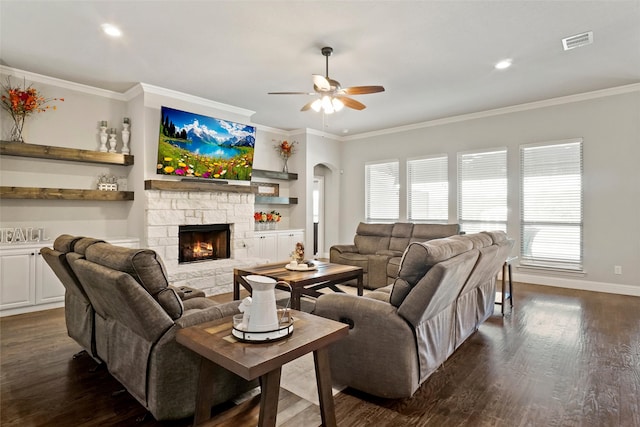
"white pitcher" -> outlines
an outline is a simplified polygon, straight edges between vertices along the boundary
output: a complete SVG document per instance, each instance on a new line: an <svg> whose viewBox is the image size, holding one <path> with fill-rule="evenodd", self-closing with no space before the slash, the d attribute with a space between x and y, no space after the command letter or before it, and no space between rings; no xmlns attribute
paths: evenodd
<svg viewBox="0 0 640 427"><path fill-rule="evenodd" d="M247 330L253 332L274 331L279 328L275 296L275 287L277 282L273 279L265 276L255 275L250 275L243 278L248 282L252 289L251 304L247 307L249 318L247 324Z"/></svg>

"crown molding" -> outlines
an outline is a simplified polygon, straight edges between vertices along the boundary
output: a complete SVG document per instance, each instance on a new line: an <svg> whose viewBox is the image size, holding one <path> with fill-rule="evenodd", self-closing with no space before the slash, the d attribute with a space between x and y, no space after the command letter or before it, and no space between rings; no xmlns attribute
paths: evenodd
<svg viewBox="0 0 640 427"><path fill-rule="evenodd" d="M253 111L214 101L200 97L169 89L159 87L143 83L139 83L144 93L147 93L169 97L186 102L220 110L249 117L256 113Z"/></svg>
<svg viewBox="0 0 640 427"><path fill-rule="evenodd" d="M0 72L19 78L23 78L30 81L45 84L53 85L67 89L121 101L126 101L125 96L121 93L69 81L43 75L0 65Z"/></svg>
<svg viewBox="0 0 640 427"><path fill-rule="evenodd" d="M419 129L484 118L524 111L578 102L640 91L640 83L635 83L627 85L560 97L495 109L444 118L414 124L391 128L350 136L340 137L340 141L348 141L369 138L393 133L404 132Z"/></svg>
<svg viewBox="0 0 640 427"><path fill-rule="evenodd" d="M260 131L272 133L281 135L285 136L289 136L289 132L285 130L264 125L253 123L251 124L256 127L256 130L260 130Z"/></svg>

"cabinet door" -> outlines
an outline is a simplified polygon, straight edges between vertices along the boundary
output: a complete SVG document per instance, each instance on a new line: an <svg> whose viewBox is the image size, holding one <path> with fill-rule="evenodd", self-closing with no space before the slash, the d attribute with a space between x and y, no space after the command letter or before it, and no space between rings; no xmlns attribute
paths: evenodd
<svg viewBox="0 0 640 427"><path fill-rule="evenodd" d="M63 301L64 299L65 288L39 252L36 256L36 266L35 270L36 274L35 280L36 286L36 304L40 304L52 302Z"/></svg>
<svg viewBox="0 0 640 427"><path fill-rule="evenodd" d="M14 308L19 307L34 305L35 273L35 263L36 253L35 249L11 249L0 252L0 309Z"/></svg>
<svg viewBox="0 0 640 427"><path fill-rule="evenodd" d="M304 233L300 231L283 231L278 234L278 261L286 261L290 260L292 251L295 251L296 243L300 242L304 242ZM309 259L306 255L304 259Z"/></svg>
<svg viewBox="0 0 640 427"><path fill-rule="evenodd" d="M277 239L275 234L271 233L255 233L255 241L256 255L257 257L267 259L271 262L276 262L277 246Z"/></svg>

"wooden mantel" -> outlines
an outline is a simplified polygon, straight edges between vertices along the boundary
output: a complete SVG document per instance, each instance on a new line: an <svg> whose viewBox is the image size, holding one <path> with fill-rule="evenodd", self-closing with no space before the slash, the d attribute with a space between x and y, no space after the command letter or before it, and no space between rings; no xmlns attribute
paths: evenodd
<svg viewBox="0 0 640 427"><path fill-rule="evenodd" d="M224 184L214 181L209 182L195 181L180 181L158 180L145 180L145 190L179 191L206 192L222 192L245 193L252 193L253 191L252 187L248 185L234 185Z"/></svg>

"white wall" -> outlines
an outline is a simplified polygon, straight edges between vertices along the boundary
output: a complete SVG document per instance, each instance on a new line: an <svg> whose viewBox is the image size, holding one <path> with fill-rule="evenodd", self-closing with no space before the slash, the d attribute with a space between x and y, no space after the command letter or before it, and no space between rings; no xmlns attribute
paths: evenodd
<svg viewBox="0 0 640 427"><path fill-rule="evenodd" d="M523 144L581 137L584 141L584 275L569 275L520 269L514 272L514 278L535 283L640 295L640 115L640 90L637 85L626 91L615 91L613 95L606 96L602 93L567 99L580 101L564 103L551 102L530 106L538 108L518 108L506 109L500 114L486 114L463 120L429 124L352 139L342 145L341 157L344 174L341 181L340 204L340 243L352 242L357 223L364 220L364 166L366 162L385 159L396 159L400 160L401 192L406 192L406 162L408 158L440 153L448 153L451 196L450 201L451 222L455 222L456 202L456 154L461 151L504 147L508 148L509 208L508 234L516 240L519 248L519 146ZM623 275L614 275L614 265L622 266ZM406 202L401 207L401 220L406 220Z"/></svg>

